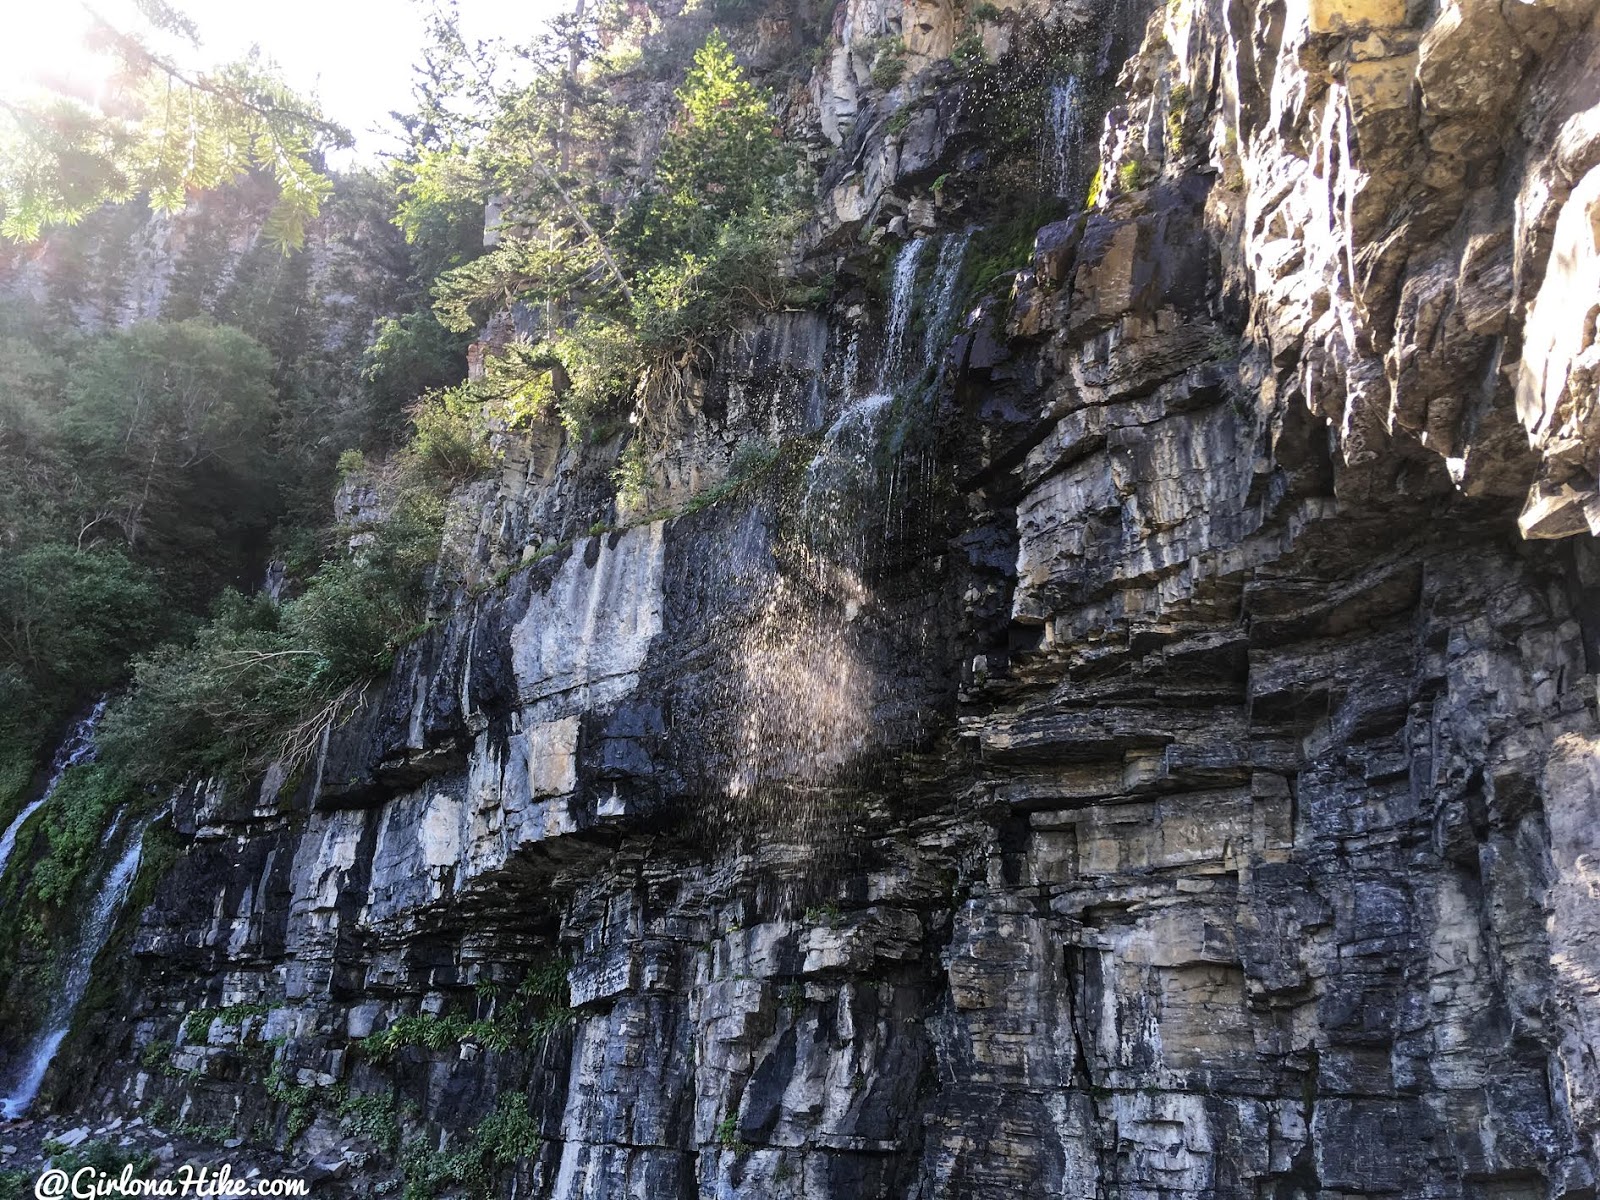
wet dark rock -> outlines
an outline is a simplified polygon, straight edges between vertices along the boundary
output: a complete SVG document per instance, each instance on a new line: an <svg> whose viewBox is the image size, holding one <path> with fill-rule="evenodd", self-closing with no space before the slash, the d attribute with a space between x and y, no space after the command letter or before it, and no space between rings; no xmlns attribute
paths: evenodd
<svg viewBox="0 0 1600 1200"><path fill-rule="evenodd" d="M971 169L984 148L939 139L959 84L942 73L955 18L920 5L906 35L910 75L930 98L893 136L859 43L832 45L811 83L809 116L831 147L813 239L856 285L829 313L777 314L733 338L653 466L648 507L625 517L609 483L620 443L581 447L541 433L510 449L505 477L456 498L468 520L435 621L305 772L255 791L197 787L179 798L173 822L191 840L141 917L114 1004L92 1015L51 1085L61 1111L130 1115L162 1104L284 1145L286 1106L266 1091L271 1062L317 1099L304 1146L333 1195L396 1185L395 1155L340 1123L334 1088L399 1097L406 1138L459 1147L505 1094L524 1096L543 1143L501 1180L519 1196L805 1198L1593 1196L1600 1114L1600 913L1591 884L1598 759L1593 354L1568 298L1591 277L1595 124L1593 4L1408 6L1387 0L1317 0L1301 7L1181 4L1102 15L1135 36L1101 143L1104 195L1096 210L1043 225L1026 268L951 322L951 345L899 402L863 407L882 330L862 240L965 225L921 194L931 173ZM488 1020L526 973L564 962L567 1001L537 1033L500 1047L484 1031L379 1057L364 1040L418 1013ZM813 467L851 419L878 439L820 499ZM186 1012L232 1004L270 1009L257 1026L182 1032ZM818 503L853 505L822 540ZM777 459L738 483L753 447Z"/></svg>

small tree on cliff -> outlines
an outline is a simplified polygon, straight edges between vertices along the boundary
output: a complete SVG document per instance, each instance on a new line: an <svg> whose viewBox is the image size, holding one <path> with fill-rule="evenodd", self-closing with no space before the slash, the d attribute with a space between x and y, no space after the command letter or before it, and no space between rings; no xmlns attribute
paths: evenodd
<svg viewBox="0 0 1600 1200"><path fill-rule="evenodd" d="M721 226L734 217L765 214L774 199L777 183L787 164L771 109L770 98L745 78L726 39L714 30L694 56L694 64L676 95L680 112L663 142L654 177L637 215L634 242L639 258L666 261L709 248Z"/></svg>
<svg viewBox="0 0 1600 1200"><path fill-rule="evenodd" d="M628 396L647 425L686 394L687 376L704 365L705 347L747 310L774 307L786 294L776 263L790 232L782 182L794 160L775 126L771 98L744 76L725 37L714 31L698 50L675 97L678 109L649 175L640 186L601 70L588 77L573 71L565 42L554 43L536 81L499 101L497 113L471 151L450 150L448 171L428 168L429 185L443 192L471 180L509 200L498 246L480 259L444 273L435 287L436 309L447 328L463 330L512 301L545 314L540 345L490 360L487 389L525 413L553 402L574 430L605 424ZM619 212L611 197L635 193Z"/></svg>

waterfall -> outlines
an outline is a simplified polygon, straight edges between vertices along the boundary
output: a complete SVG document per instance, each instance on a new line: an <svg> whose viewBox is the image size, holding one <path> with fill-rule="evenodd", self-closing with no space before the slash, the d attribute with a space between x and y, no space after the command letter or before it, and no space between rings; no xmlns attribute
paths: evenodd
<svg viewBox="0 0 1600 1200"><path fill-rule="evenodd" d="M876 389L856 395L857 349L854 340L843 346L842 405L807 468L794 522L775 546L772 574L756 617L743 631L725 678L722 711L730 716L726 794L733 803L716 815L729 829L756 834L763 845L797 847L811 872L782 886L786 902L825 874L829 864L850 851L849 794L871 771L872 748L883 738L879 671L886 643L909 647L922 634L916 622L889 616L877 589L887 567L927 533L933 462L908 428L921 426L929 403L893 393L918 366L909 360L939 358L953 325L971 230L943 237L924 289L917 282L932 237L905 242L894 258Z"/></svg>
<svg viewBox="0 0 1600 1200"><path fill-rule="evenodd" d="M919 238L906 243L897 256L893 270L888 320L883 354L878 374L878 391L888 391L902 374L906 339L911 317L919 259L927 241Z"/></svg>
<svg viewBox="0 0 1600 1200"><path fill-rule="evenodd" d="M828 428L806 474L797 527L778 552L786 567L775 577L760 616L747 631L735 659L726 711L735 716L732 770L727 786L747 827L760 829L764 837L800 843L815 863L837 849L842 834L827 787L837 782L838 772L866 750L872 732L873 680L861 652L856 618L870 598L866 579L867 559L881 532L871 526L882 481L879 459L881 417L891 409L892 396L880 393L851 401Z"/></svg>
<svg viewBox="0 0 1600 1200"><path fill-rule="evenodd" d="M931 283L930 305L924 331L924 352L929 360L942 360L943 351L952 327L953 309L967 248L973 233L971 229L947 236L943 240Z"/></svg>
<svg viewBox="0 0 1600 1200"><path fill-rule="evenodd" d="M13 1120L23 1116L34 1100L56 1052L69 1031L75 1011L90 984L92 965L109 937L140 859L143 830L141 826L130 835L125 849L105 875L70 958L67 974L43 1025L26 1050L7 1095L0 1099L0 1117ZM112 846L122 824L123 814L119 813L101 843L103 849Z"/></svg>
<svg viewBox="0 0 1600 1200"><path fill-rule="evenodd" d="M1051 85L1046 127L1048 141L1041 163L1045 187L1058 197L1075 196L1084 145L1082 86L1077 76L1070 76L1062 82Z"/></svg>
<svg viewBox="0 0 1600 1200"><path fill-rule="evenodd" d="M93 732L108 703L107 698L101 698L87 715L75 722L53 758L47 782L39 797L25 806L0 836L0 878L3 876L23 825L50 798L65 772L73 766L92 761L95 752Z"/></svg>
<svg viewBox="0 0 1600 1200"><path fill-rule="evenodd" d="M836 564L860 571L864 566L866 539L859 525L872 499L859 493L875 479L875 459L878 443L879 419L893 400L888 393L876 393L848 403L824 435L823 441L807 470L801 512L807 547L812 557L824 556Z"/></svg>
<svg viewBox="0 0 1600 1200"><path fill-rule="evenodd" d="M861 336L858 330L850 336L840 372L840 390L845 396L855 395L859 385Z"/></svg>

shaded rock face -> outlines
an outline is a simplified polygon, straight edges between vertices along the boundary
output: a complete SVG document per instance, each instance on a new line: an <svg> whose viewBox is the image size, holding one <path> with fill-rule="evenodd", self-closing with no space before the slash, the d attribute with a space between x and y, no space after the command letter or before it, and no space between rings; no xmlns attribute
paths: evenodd
<svg viewBox="0 0 1600 1200"><path fill-rule="evenodd" d="M221 192L204 195L176 214L156 214L137 202L100 210L74 228L48 231L37 245L0 247L0 299L50 312L52 320L89 332L101 332L155 319L179 320L203 315L247 330L278 354L325 355L359 359L377 317L396 311L408 269L399 231L389 228L364 182L341 179L322 216L309 223L304 248L289 255L262 234L275 194L262 180L246 179Z"/></svg>
<svg viewBox="0 0 1600 1200"><path fill-rule="evenodd" d="M1151 17L1105 124L1100 207L1043 228L1009 295L977 299L922 382L877 406L862 401L883 322L843 303L824 317L776 317L731 346L654 469L652 488L673 504L737 479L741 448L776 446L777 461L698 511L584 536L619 514L605 486L612 449L532 442L508 457L505 476L466 494L437 622L298 778L182 797L174 821L192 840L141 917L116 1003L85 1020L52 1083L64 1109L170 1112L286 1140L285 1080L315 1112L300 1152L344 1160L351 1190L387 1186L402 1170L341 1111L338 1094L397 1096L406 1138L458 1147L505 1095L524 1095L543 1140L500 1181L521 1196L612 1197L1592 1196L1596 1166L1596 713L1599 566L1590 540L1592 252L1593 5L1169 5ZM567 1001L510 1040L480 1029L379 1054L369 1038L421 1014L493 1022L517 980L555 961L566 974ZM851 219L888 226L913 200L881 191ZM198 1007L233 1010L201 1032L181 1028Z"/></svg>

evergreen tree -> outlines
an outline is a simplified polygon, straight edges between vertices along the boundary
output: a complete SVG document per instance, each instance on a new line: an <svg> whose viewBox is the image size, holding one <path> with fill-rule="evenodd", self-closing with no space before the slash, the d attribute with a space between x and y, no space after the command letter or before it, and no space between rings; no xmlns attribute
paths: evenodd
<svg viewBox="0 0 1600 1200"><path fill-rule="evenodd" d="M76 223L104 204L144 196L155 211L170 212L182 208L190 189L213 189L252 172L271 180L278 194L267 223L265 235L284 250L303 244L306 222L317 215L332 186L316 164L324 146L349 144L349 135L292 92L256 57L214 70L191 69L151 46L154 35L178 32L193 41L193 29L160 0L146 0L153 27L141 33L119 30L93 14L93 46L115 69L103 94L92 100L49 88L29 98L0 99L0 235L21 242L34 241L49 226Z"/></svg>

